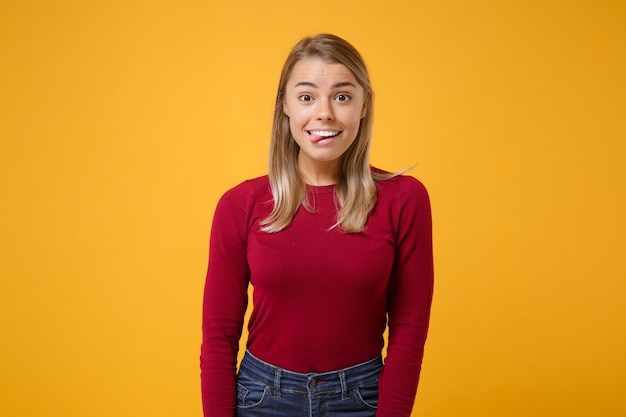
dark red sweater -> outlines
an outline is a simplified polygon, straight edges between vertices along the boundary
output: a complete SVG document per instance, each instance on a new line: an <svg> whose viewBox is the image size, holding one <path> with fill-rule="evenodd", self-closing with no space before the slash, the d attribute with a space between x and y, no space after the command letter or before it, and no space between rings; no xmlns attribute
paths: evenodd
<svg viewBox="0 0 626 417"><path fill-rule="evenodd" d="M406 417L410 415L417 387L428 325L433 286L431 215L427 190L413 177L403 176L377 182L378 200L362 233L349 234L330 228L335 223L337 212L333 186L308 187L316 211L310 212L301 207L290 226L275 234L260 232L259 224L272 210L272 196L267 176L245 182L225 193L216 209L211 233L209 263L204 296L201 366L204 417L234 417L236 413L236 359L247 303L248 283L254 287L253 310L249 324L248 348L256 357L287 370L304 373L325 372L350 366L372 359L381 353L387 318L390 331L388 350L379 386L378 417Z"/></svg>

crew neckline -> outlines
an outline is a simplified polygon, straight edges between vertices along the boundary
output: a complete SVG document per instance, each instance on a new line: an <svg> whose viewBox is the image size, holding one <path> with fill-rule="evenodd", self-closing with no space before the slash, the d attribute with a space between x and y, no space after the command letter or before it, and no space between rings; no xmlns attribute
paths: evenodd
<svg viewBox="0 0 626 417"><path fill-rule="evenodd" d="M311 191L320 192L329 192L334 191L335 188L337 184L323 185L316 185L306 184L306 188Z"/></svg>

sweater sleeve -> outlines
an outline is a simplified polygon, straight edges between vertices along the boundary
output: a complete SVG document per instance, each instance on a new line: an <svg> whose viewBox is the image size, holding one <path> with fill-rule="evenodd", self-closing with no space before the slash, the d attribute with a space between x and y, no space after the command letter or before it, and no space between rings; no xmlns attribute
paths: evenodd
<svg viewBox="0 0 626 417"><path fill-rule="evenodd" d="M396 254L389 292L388 322L389 328L389 340L385 364L379 384L379 397L377 417L410 417L417 389L429 321L433 287L432 225L430 205L428 194L424 186L412 177L408 177L406 183L400 188L392 209L396 238Z"/></svg>
<svg viewBox="0 0 626 417"><path fill-rule="evenodd" d="M203 333L200 361L203 410L205 417L234 417L236 413L236 372L237 356L247 303L247 289L250 275L247 259L247 211L240 191L236 188L224 194L217 206L213 220L210 240L209 263L204 292L202 329Z"/></svg>

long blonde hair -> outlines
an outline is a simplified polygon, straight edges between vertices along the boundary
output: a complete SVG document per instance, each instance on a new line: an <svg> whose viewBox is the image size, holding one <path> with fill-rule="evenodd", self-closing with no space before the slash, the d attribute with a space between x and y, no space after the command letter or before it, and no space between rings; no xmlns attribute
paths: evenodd
<svg viewBox="0 0 626 417"><path fill-rule="evenodd" d="M366 114L361 120L357 136L352 144L343 155L339 182L335 188L335 194L338 204L337 220L335 226L348 233L355 233L363 231L369 214L376 202L377 194L375 180L386 178L393 176L373 171L369 162L370 145L372 133L373 117L373 93L367 68L359 52L348 42L334 35L320 34L313 37L307 37L298 42L288 56L282 70L275 105L273 126L269 157L269 177L274 203L273 209L269 216L261 222L263 232L274 233L284 229L289 225L301 205L311 212L313 208L307 197L306 185L298 169L298 159L299 147L291 135L288 117L283 113L283 102L287 82L296 63L305 59L317 58L329 63L339 63L349 69L357 81L364 88Z"/></svg>

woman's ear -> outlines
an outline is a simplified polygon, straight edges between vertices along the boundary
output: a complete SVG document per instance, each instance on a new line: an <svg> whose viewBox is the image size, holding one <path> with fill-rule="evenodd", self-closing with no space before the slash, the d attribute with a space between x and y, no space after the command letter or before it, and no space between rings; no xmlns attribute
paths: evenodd
<svg viewBox="0 0 626 417"><path fill-rule="evenodd" d="M360 118L362 119L366 116L368 104L371 99L371 93L370 91L366 91L365 96L363 101L363 105Z"/></svg>

